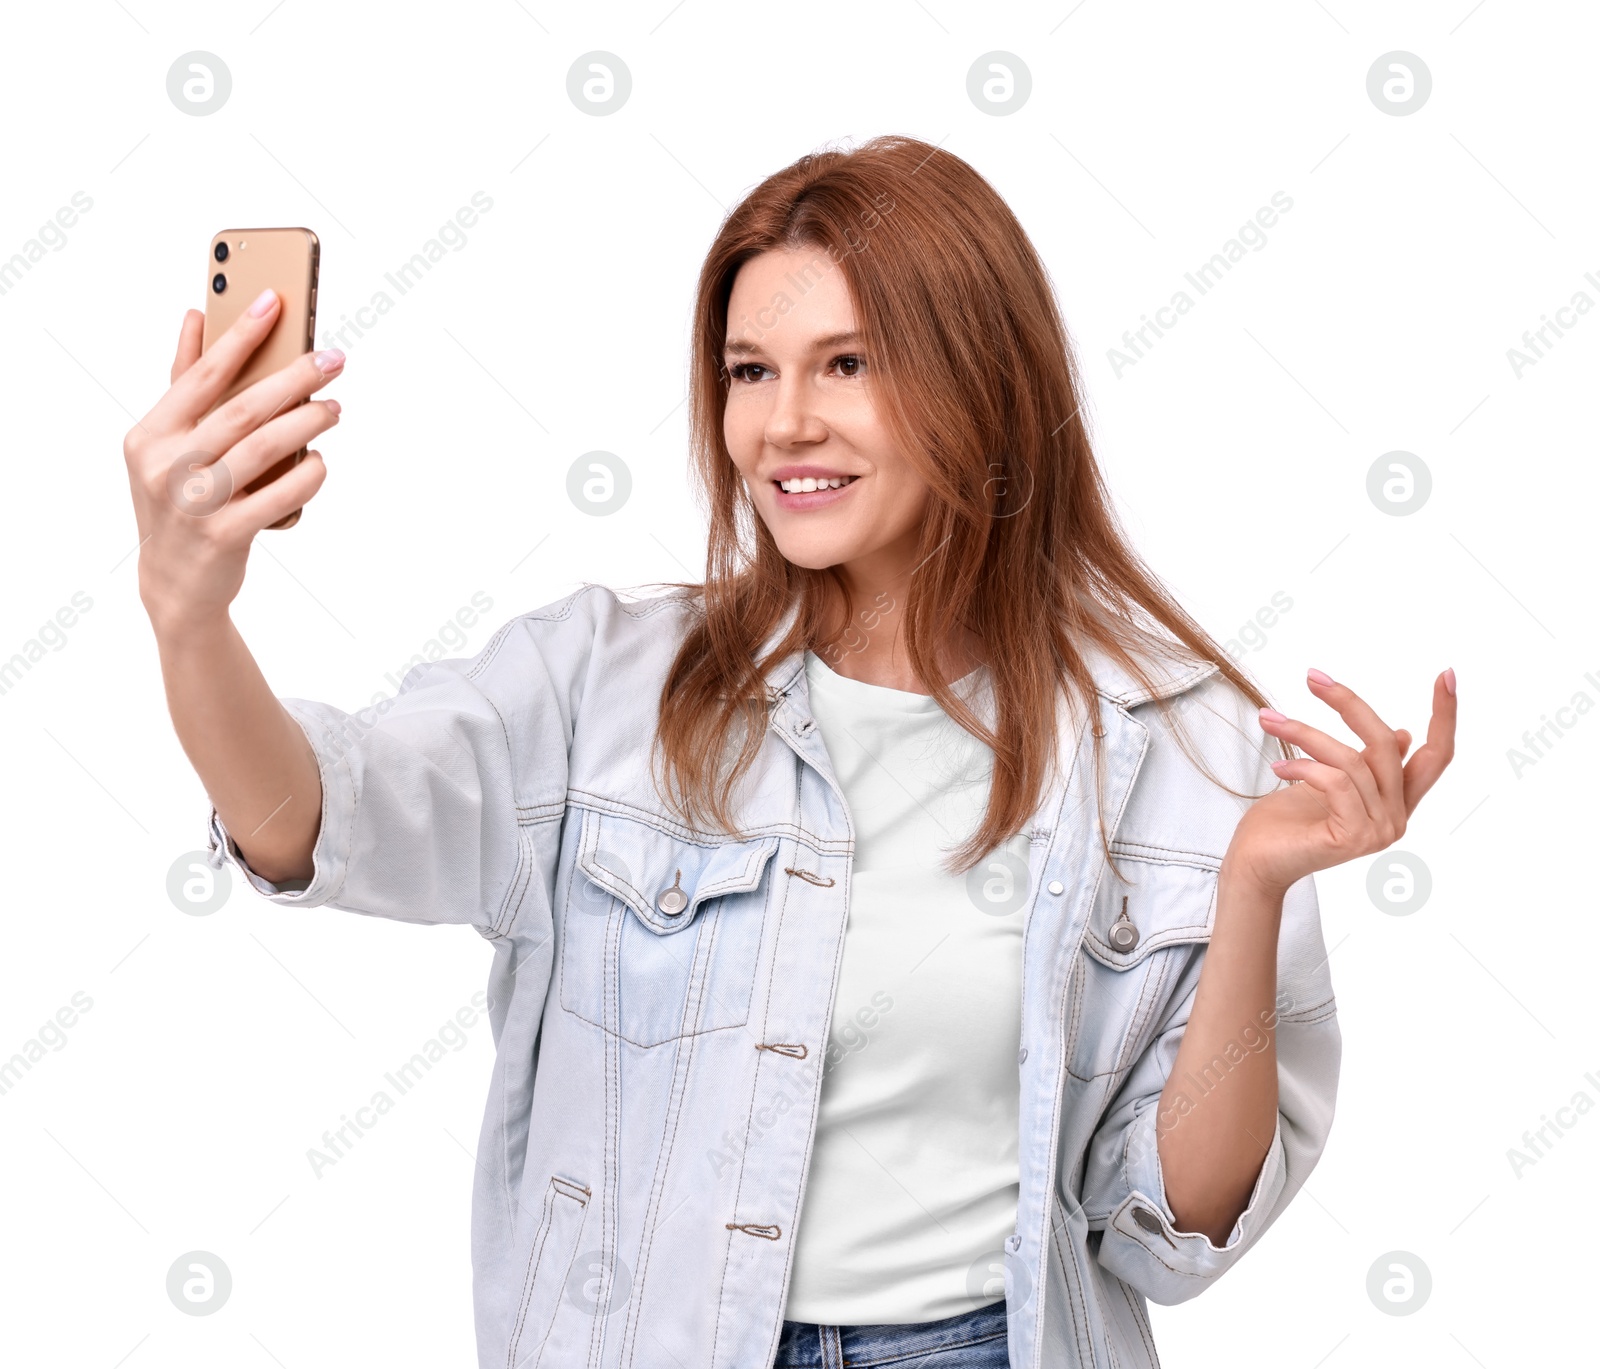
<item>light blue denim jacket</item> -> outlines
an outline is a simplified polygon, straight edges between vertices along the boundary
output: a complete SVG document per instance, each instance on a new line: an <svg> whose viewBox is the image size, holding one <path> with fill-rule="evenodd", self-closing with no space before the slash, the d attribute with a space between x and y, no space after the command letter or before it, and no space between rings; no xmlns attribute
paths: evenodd
<svg viewBox="0 0 1600 1369"><path fill-rule="evenodd" d="M324 799L311 880L278 888L249 870L212 809L210 848L274 903L474 927L495 949L488 994L497 1056L480 1138L471 1228L480 1368L743 1369L770 1365L779 1335L812 1142L851 887L852 825L809 708L801 654L769 670L770 726L741 801L739 839L687 829L657 796L648 765L660 688L691 611L673 596L629 602L592 587L506 623L476 656L414 666L386 710L352 714L320 702L284 699L318 755ZM1019 1074L1019 1200L1014 1234L974 1285L975 1302L1008 1298L1012 1368L1157 1366L1145 1300L1174 1305L1205 1291L1271 1226L1315 1165L1331 1127L1341 1048L1313 881L1298 881L1285 898L1278 953L1279 1118L1248 1205L1223 1246L1173 1224L1155 1142L1155 1112L1191 1009L1215 911L1220 862L1247 800L1233 797L1194 768L1145 692L1096 653L1104 812L1125 884L1101 853L1089 733L1063 694L1057 776L1031 822ZM1213 667L1150 659L1196 753L1231 788L1258 795L1278 785L1253 707ZM1268 1038L1244 1022L1238 1039L1190 1083L1195 1101Z"/></svg>

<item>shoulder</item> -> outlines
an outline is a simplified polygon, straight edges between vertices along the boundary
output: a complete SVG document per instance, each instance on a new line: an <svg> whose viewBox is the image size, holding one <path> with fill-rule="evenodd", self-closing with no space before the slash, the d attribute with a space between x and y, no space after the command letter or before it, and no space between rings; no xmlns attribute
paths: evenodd
<svg viewBox="0 0 1600 1369"><path fill-rule="evenodd" d="M485 693L511 695L542 679L564 691L588 692L588 686L619 675L638 686L651 677L664 679L667 668L700 611L700 592L677 589L649 597L625 597L607 586L589 584L561 599L524 613L504 623L472 661L467 674Z"/></svg>
<svg viewBox="0 0 1600 1369"><path fill-rule="evenodd" d="M666 674L684 636L698 615L699 594L677 589L649 597L629 598L605 586L589 584L569 595L504 622L475 656L438 660L408 671L384 725L424 736L442 731L460 737L473 717L490 724L506 745L520 813L558 816L565 806L569 782L594 779L630 792L639 788L644 771L637 758L648 747Z"/></svg>
<svg viewBox="0 0 1600 1369"><path fill-rule="evenodd" d="M1259 726L1257 705L1213 663L1166 653L1152 663L1151 674L1166 682L1155 694L1144 690L1114 702L1146 730L1145 751L1120 832L1122 841L1200 856L1207 863L1219 862L1244 811L1257 799L1281 785L1269 764L1278 754L1277 742Z"/></svg>
<svg viewBox="0 0 1600 1369"><path fill-rule="evenodd" d="M401 714L455 708L492 709L516 757L558 773L587 719L604 721L599 730L632 743L650 730L670 664L698 612L699 594L677 589L647 598L627 598L607 586L590 584L559 600L521 614L503 623L473 657L436 661L410 671L400 687Z"/></svg>

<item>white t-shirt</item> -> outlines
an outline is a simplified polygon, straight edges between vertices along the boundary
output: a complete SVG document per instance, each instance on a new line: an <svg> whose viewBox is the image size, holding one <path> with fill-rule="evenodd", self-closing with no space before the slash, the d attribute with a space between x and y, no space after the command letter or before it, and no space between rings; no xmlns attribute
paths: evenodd
<svg viewBox="0 0 1600 1369"><path fill-rule="evenodd" d="M975 831L987 804L993 753L950 719L932 698L841 677L808 651L805 662L811 708L853 821L855 844L844 951L824 1068L816 1139L800 1218L786 1311L788 1320L846 1325L929 1321L967 1312L1005 1296L995 1273L1016 1223L1022 945L1028 850L1026 834L1014 836L968 875L952 876L941 867L946 855ZM982 668L956 683L965 699L989 685Z"/></svg>

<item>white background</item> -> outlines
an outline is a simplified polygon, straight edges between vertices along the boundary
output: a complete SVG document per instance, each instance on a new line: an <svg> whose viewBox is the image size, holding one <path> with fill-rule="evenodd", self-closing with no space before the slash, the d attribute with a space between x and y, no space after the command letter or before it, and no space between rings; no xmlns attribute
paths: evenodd
<svg viewBox="0 0 1600 1369"><path fill-rule="evenodd" d="M1581 1090L1600 1102L1600 1043L1592 1026L1594 712L1518 776L1506 751L1600 673L1593 617L1594 376L1600 317L1588 315L1519 378L1506 351L1600 272L1593 156L1597 22L1591 6L1486 2L974 5L908 0L844 7L684 4L240 5L85 2L8 8L0 85L6 148L0 259L82 190L94 206L0 301L7 495L0 658L9 657L80 590L94 606L1 700L9 898L0 981L0 1059L82 992L94 1005L0 1101L6 1358L72 1366L473 1362L467 1222L475 1140L493 1055L486 1023L320 1179L305 1154L482 987L491 950L470 932L268 906L240 885L216 915L185 916L166 895L168 869L203 844L207 801L170 728L153 640L139 601L121 437L163 392L183 309L203 306L207 241L222 227L303 223L322 237L319 339L480 190L494 208L348 355L341 425L320 441L331 475L298 527L260 538L235 618L277 693L360 707L479 590L494 601L458 655L473 655L500 623L592 579L619 586L699 575L705 527L686 477L683 403L692 284L722 214L759 180L809 149L895 131L935 141L976 165L1013 207L1048 264L1082 360L1099 454L1138 546L1211 631L1228 639L1280 590L1294 603L1243 661L1285 710L1328 721L1301 683L1309 665L1356 685L1392 723L1423 731L1432 675L1453 664L1461 681L1459 754L1400 844L1431 869L1432 897L1410 916L1386 916L1366 896L1366 861L1318 878L1346 1052L1333 1138L1305 1190L1247 1259L1195 1302L1151 1311L1167 1367L1572 1363L1586 1354L1599 1117L1587 1113L1518 1178L1506 1151ZM1267 240L1120 378L1106 353L1279 190L1294 200ZM171 1262L193 1249L222 1256L235 1288L218 1315L181 1316L163 1286ZM594 519L567 499L567 468L594 448L621 455L635 484L621 512ZM568 66L596 48L624 59L634 91L617 114L593 118L567 97ZM1423 458L1434 492L1418 513L1387 516L1366 495L1367 468L1397 448ZM194 118L167 98L167 68L196 48L222 57L234 89L217 113ZM1368 67L1397 48L1422 57L1434 81L1425 107L1395 118L1368 99ZM1016 54L1033 75L1027 104L998 118L968 99L967 69L992 49ZM1431 1270L1432 1296L1412 1316L1385 1316L1366 1293L1369 1268L1397 1250Z"/></svg>

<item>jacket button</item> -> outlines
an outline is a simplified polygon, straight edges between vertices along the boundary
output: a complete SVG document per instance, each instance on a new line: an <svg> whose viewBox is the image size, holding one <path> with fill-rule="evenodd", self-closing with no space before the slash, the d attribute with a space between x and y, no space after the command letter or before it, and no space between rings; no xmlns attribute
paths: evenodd
<svg viewBox="0 0 1600 1369"><path fill-rule="evenodd" d="M1136 1223L1145 1230L1158 1233L1162 1231L1162 1225L1159 1218L1155 1214L1143 1207L1134 1207L1131 1214Z"/></svg>
<svg viewBox="0 0 1600 1369"><path fill-rule="evenodd" d="M666 916L674 917L682 913L688 905L688 895L680 886L681 870L675 876L674 883L658 896L657 909Z"/></svg>
<svg viewBox="0 0 1600 1369"><path fill-rule="evenodd" d="M1018 1057L1018 1062L1020 1066L1025 1063L1028 1057L1028 1051L1026 1047L1024 1047L1019 1050Z"/></svg>
<svg viewBox="0 0 1600 1369"><path fill-rule="evenodd" d="M1014 1234L1007 1238L1005 1244L1008 1251L1012 1253L1016 1253L1020 1249L1021 1241L1020 1235Z"/></svg>
<svg viewBox="0 0 1600 1369"><path fill-rule="evenodd" d="M1060 880L1050 881L1047 887L1050 894L1058 896L1064 893L1065 886Z"/></svg>
<svg viewBox="0 0 1600 1369"><path fill-rule="evenodd" d="M1127 915L1128 898L1124 896L1119 917L1109 930L1109 939L1114 949L1120 952L1130 952L1139 942L1139 932Z"/></svg>

